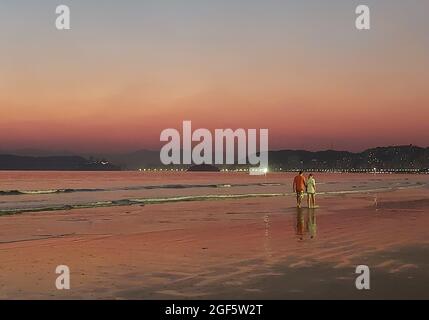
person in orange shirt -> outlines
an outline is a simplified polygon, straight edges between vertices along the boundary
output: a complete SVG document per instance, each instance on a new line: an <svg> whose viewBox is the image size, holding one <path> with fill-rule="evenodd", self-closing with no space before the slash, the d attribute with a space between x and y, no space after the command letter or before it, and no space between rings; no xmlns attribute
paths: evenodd
<svg viewBox="0 0 429 320"><path fill-rule="evenodd" d="M297 197L297 207L300 208L301 208L302 199L303 199L306 188L306 180L304 176L303 175L303 171L300 171L298 175L294 178L293 185L293 191L296 193Z"/></svg>

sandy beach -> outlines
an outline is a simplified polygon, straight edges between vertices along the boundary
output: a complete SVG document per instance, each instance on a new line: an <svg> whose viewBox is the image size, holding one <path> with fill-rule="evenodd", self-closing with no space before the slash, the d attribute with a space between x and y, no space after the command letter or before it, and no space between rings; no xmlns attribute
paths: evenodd
<svg viewBox="0 0 429 320"><path fill-rule="evenodd" d="M326 175L319 178L326 183L325 191L317 199L320 207L313 210L296 208L289 184L291 175L269 175L264 182L269 184L271 196L170 202L155 204L141 204L33 212L0 216L0 298L7 299L258 299L412 299L429 299L427 285L429 281L429 187L429 176L419 175L350 175L342 179L342 187L350 182L349 192L327 192L330 181L339 180L336 175ZM371 291L358 291L355 286L355 267L362 264L371 267ZM71 271L71 290L57 290L55 268L59 265L68 265ZM406 181L405 186L373 191L361 191L359 186L368 181L370 176L377 185L390 181ZM233 183L250 177L242 176L221 180ZM4 196L0 201L4 208L11 201L11 196ZM277 194L278 189L283 189L284 195ZM202 188L193 188L190 193ZM283 180L284 185L276 185Z"/></svg>

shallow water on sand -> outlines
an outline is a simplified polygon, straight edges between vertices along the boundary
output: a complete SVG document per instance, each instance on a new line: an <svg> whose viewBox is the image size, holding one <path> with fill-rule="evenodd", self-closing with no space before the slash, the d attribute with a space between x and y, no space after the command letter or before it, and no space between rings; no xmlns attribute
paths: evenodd
<svg viewBox="0 0 429 320"><path fill-rule="evenodd" d="M0 172L0 204L4 210L34 210L39 206L51 207L51 211L0 216L0 298L40 298L44 299L107 298L127 299L180 298L290 299L311 298L427 298L429 237L429 200L428 175L410 175L317 174L319 209L296 209L291 183L294 174L270 174L266 177L252 177L244 174L194 173L150 173L128 172L103 173L69 172ZM363 263L371 268L371 291L362 292L355 289L355 267ZM72 290L55 290L55 266L66 264L72 271ZM109 203L104 207L73 209L70 204L85 204L103 200ZM70 205L63 210L54 204ZM161 199L154 205L153 199ZM133 199L141 202L126 202Z"/></svg>
<svg viewBox="0 0 429 320"><path fill-rule="evenodd" d="M264 176L251 176L244 173L210 173L164 172L151 173L141 172L0 172L0 215L27 212L66 210L84 208L107 207L137 205L171 202L188 201L219 200L235 198L268 197L277 197L291 194L292 188L293 173L275 173ZM420 187L429 183L429 175L385 175L363 174L316 174L318 194L345 194L375 192L384 192L400 188L409 188Z"/></svg>

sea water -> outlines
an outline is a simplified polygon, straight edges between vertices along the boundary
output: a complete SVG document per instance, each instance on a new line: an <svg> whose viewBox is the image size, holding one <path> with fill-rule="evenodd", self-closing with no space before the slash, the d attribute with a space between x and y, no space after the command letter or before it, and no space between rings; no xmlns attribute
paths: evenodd
<svg viewBox="0 0 429 320"><path fill-rule="evenodd" d="M292 189L292 183L295 173L272 173L265 176L251 176L244 173L192 172L140 172L134 171L112 172L74 172L0 171L0 215L28 212L67 210L86 208L143 205L183 201L227 200L254 197L272 197L293 196ZM425 175L335 174L316 174L317 192L323 195L336 195L352 193L370 193L385 192L400 188L409 188L420 187L429 183L429 177Z"/></svg>

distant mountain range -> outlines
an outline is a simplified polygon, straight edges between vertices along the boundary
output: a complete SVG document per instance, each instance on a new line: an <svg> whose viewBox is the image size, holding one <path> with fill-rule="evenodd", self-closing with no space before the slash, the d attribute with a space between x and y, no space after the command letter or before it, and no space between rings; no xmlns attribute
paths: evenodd
<svg viewBox="0 0 429 320"><path fill-rule="evenodd" d="M407 145L409 146L399 146L381 147L370 149L357 153L331 150L315 152L300 150L269 151L269 166L271 170L280 170L313 169L317 170L330 169L348 170L353 169L370 169L374 168L381 169L429 169L429 148ZM67 152L51 152L31 150L31 154L25 154L25 151L18 152L14 155L0 155L0 170L116 170L120 168L124 170L136 170L146 168L166 168L160 161L159 151L147 150L141 150L130 153L118 154L101 154L91 156L85 155L77 156ZM220 167L227 168L244 167L240 166L229 165ZM178 167L185 168L190 166L168 166L172 168Z"/></svg>
<svg viewBox="0 0 429 320"><path fill-rule="evenodd" d="M106 161L89 160L79 156L49 156L39 157L15 155L0 155L0 170L31 170L72 171L113 171L120 170L120 167L113 165Z"/></svg>
<svg viewBox="0 0 429 320"><path fill-rule="evenodd" d="M273 151L269 153L269 159L270 167L274 168L295 169L299 168L306 169L341 169L345 170L354 169L371 169L375 168L380 169L425 169L429 168L429 148L423 148L410 145L408 146L400 146L380 147L369 149L359 153L355 153L344 151L332 151L332 150L316 152L293 150Z"/></svg>
<svg viewBox="0 0 429 320"><path fill-rule="evenodd" d="M331 150L315 152L300 150L291 150L269 151L269 166L271 170L280 169L284 170L307 169L340 169L344 170L357 169L400 169L404 168L409 169L425 169L429 168L429 149L411 145L401 146L380 147L366 150L362 152L355 153L346 151L337 151ZM160 161L159 151L142 150L127 154L104 155L105 158L125 169L134 170L142 168L160 168L164 167ZM241 167L232 165L233 166L219 166L227 168Z"/></svg>

